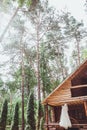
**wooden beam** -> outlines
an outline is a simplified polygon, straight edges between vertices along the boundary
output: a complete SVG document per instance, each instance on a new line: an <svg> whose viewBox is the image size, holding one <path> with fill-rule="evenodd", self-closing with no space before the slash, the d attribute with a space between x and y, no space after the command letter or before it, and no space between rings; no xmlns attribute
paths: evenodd
<svg viewBox="0 0 87 130"><path fill-rule="evenodd" d="M46 115L45 115L47 127L46 126L46 130L49 130L48 123L49 122L48 119L49 121L48 116L48 104L46 104L45 107Z"/></svg>
<svg viewBox="0 0 87 130"><path fill-rule="evenodd" d="M85 111L86 117L87 115L87 101L84 101L84 105Z"/></svg>
<svg viewBox="0 0 87 130"><path fill-rule="evenodd" d="M55 117L54 108L55 107L51 106L51 119L52 123L55 122Z"/></svg>
<svg viewBox="0 0 87 130"><path fill-rule="evenodd" d="M86 85L83 85L71 86L71 90L72 89L78 88L87 87L87 83Z"/></svg>
<svg viewBox="0 0 87 130"><path fill-rule="evenodd" d="M48 103L49 105L56 106L60 106L66 103L70 105L71 104L83 104L84 100L87 99L87 95L86 98L72 98L67 100L63 100L59 101L60 100L55 100L51 101L51 99Z"/></svg>

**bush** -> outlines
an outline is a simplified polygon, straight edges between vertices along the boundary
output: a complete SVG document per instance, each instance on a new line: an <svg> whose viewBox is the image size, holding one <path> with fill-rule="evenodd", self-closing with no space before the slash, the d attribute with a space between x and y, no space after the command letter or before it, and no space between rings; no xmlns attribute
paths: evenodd
<svg viewBox="0 0 87 130"><path fill-rule="evenodd" d="M28 100L27 113L27 121L26 130L35 130L36 129L35 124L36 120L35 122L35 117L34 104L34 96L33 92L31 92Z"/></svg>
<svg viewBox="0 0 87 130"><path fill-rule="evenodd" d="M19 123L19 107L18 103L16 103L15 108L13 121L12 125L11 130L19 130L19 125L18 127Z"/></svg>
<svg viewBox="0 0 87 130"><path fill-rule="evenodd" d="M1 115L0 124L0 130L5 130L6 128L7 115L8 111L8 103L6 99L3 104Z"/></svg>

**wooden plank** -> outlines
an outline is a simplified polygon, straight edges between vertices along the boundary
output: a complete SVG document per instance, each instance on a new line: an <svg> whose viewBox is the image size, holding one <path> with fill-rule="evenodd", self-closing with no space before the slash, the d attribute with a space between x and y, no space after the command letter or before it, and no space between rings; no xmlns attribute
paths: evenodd
<svg viewBox="0 0 87 130"><path fill-rule="evenodd" d="M57 99L61 98L59 99L63 98L67 98L65 97L71 98L71 93L67 94L66 94L59 96L61 95L55 96L50 97L47 101L51 99Z"/></svg>
<svg viewBox="0 0 87 130"><path fill-rule="evenodd" d="M80 97L71 97L71 98L70 97L67 99L67 101L78 101L78 100L84 101L87 100L87 96L80 96ZM60 98L57 96L56 98L52 98L47 100L47 101L59 101L60 100L60 103L63 99L65 99L65 98L63 98L64 95L61 95L61 98ZM68 96L66 95L66 97ZM60 99L61 99L61 100ZM66 101L66 100L65 100Z"/></svg>
<svg viewBox="0 0 87 130"><path fill-rule="evenodd" d="M86 85L81 85L73 86L72 85L70 89L80 88L83 87L87 87L87 83Z"/></svg>
<svg viewBox="0 0 87 130"><path fill-rule="evenodd" d="M60 98L64 98L68 97L71 98L71 91L70 90L68 91L62 91L57 94L50 96L47 100L48 102L49 99L53 99L58 98L56 99Z"/></svg>
<svg viewBox="0 0 87 130"><path fill-rule="evenodd" d="M46 119L46 125L47 123L48 124L48 107L48 103L45 107L46 111L45 109L46 113L45 117ZM49 130L49 129L48 125L47 124L47 127L46 126L47 130Z"/></svg>
<svg viewBox="0 0 87 130"><path fill-rule="evenodd" d="M87 115L87 101L84 101L84 105L85 111L86 117Z"/></svg>
<svg viewBox="0 0 87 130"><path fill-rule="evenodd" d="M44 126L50 125L49 126L55 125L53 126L58 126L59 124L55 122L56 123L51 123L50 121L47 125L45 122ZM87 126L87 124L72 124L73 126L77 126L75 125L80 126Z"/></svg>
<svg viewBox="0 0 87 130"><path fill-rule="evenodd" d="M73 99L63 100L59 101L61 100L55 100L57 101L53 100L48 101L48 103L49 105L58 106L62 105L66 103L70 105L71 104L83 104L84 103L84 99L78 98L77 99Z"/></svg>
<svg viewBox="0 0 87 130"><path fill-rule="evenodd" d="M68 89L62 89L58 91L57 91L50 96L52 96L57 95L58 93L58 95L64 93L70 92L70 88Z"/></svg>

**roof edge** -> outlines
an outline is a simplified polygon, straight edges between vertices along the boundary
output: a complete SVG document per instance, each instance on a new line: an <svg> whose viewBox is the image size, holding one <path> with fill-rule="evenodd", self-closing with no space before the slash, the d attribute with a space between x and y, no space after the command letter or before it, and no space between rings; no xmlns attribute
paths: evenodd
<svg viewBox="0 0 87 130"><path fill-rule="evenodd" d="M73 77L74 74L87 62L87 57L86 60L79 65L74 71L74 72L71 73L59 86L58 84L58 87L53 90L43 101L42 104L45 104L43 105L48 104L46 102L49 97L57 90L68 80Z"/></svg>

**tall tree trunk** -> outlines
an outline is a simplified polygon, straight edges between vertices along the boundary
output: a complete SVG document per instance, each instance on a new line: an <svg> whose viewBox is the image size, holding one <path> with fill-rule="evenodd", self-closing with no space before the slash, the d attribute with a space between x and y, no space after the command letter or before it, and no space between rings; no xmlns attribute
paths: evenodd
<svg viewBox="0 0 87 130"><path fill-rule="evenodd" d="M22 88L22 130L24 130L24 66L23 53L23 48L22 50L22 61L21 65L22 69L22 83L21 88L22 86L21 90Z"/></svg>
<svg viewBox="0 0 87 130"><path fill-rule="evenodd" d="M77 46L76 44L77 48L77 52L78 62L77 60L79 66L80 64L80 48L79 39L76 37L75 36L76 40Z"/></svg>
<svg viewBox="0 0 87 130"><path fill-rule="evenodd" d="M39 20L36 21L38 21L37 24L37 77L38 91L38 119L37 126L37 130L39 130L40 126L40 109L39 105L41 100L40 91L40 58L39 45L40 44L39 41Z"/></svg>
<svg viewBox="0 0 87 130"><path fill-rule="evenodd" d="M17 13L19 9L19 8L18 6L14 13L7 25L0 37L0 41L1 43L7 31L13 20Z"/></svg>
<svg viewBox="0 0 87 130"><path fill-rule="evenodd" d="M24 29L22 29L22 33L20 41L20 46L21 60L21 68L22 72L21 76L22 80L21 79L21 84L22 98L22 130L24 130L24 81L25 77L24 68L24 50L22 42L24 31Z"/></svg>
<svg viewBox="0 0 87 130"><path fill-rule="evenodd" d="M59 47L57 46L58 55L59 63L57 63L58 67L60 64L61 69L61 72L63 80L65 79L63 69L64 68L61 60L61 55L63 55L59 53L63 53L59 51ZM57 60L57 62L58 62L58 61Z"/></svg>
<svg viewBox="0 0 87 130"><path fill-rule="evenodd" d="M38 117L37 130L39 130L40 124L40 116L39 118L40 109L39 105L41 100L40 93L40 69L39 65L40 67L39 58L40 60L39 51L39 42L38 40L37 47L37 75L38 89Z"/></svg>

